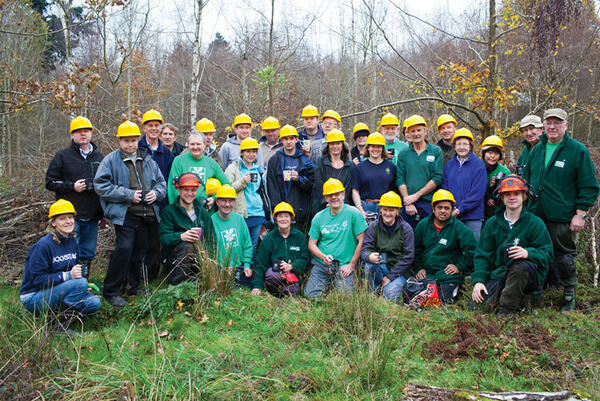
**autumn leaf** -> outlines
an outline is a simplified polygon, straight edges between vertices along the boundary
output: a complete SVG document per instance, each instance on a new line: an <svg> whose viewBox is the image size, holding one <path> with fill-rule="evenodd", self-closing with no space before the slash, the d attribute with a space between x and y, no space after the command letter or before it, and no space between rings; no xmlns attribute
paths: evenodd
<svg viewBox="0 0 600 401"><path fill-rule="evenodd" d="M226 327L231 327L233 323L233 322L231 319L227 322Z"/></svg>

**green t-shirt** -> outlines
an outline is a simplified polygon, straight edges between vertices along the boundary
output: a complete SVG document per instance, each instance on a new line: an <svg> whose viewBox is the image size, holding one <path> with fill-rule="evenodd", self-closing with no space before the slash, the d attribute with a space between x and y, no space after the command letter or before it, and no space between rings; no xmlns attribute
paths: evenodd
<svg viewBox="0 0 600 401"><path fill-rule="evenodd" d="M555 151L561 143L561 142L555 143L557 144L552 144L548 141L546 144L545 154L545 158L544 163L545 161L545 167L547 167Z"/></svg>
<svg viewBox="0 0 600 401"><path fill-rule="evenodd" d="M218 213L214 213L211 217L214 227L217 244L217 263L223 267L236 267L240 266L249 267L252 259L253 248L248 228L243 217L235 212L231 212L227 220L223 220Z"/></svg>
<svg viewBox="0 0 600 401"><path fill-rule="evenodd" d="M175 177L179 177L181 174L189 172L195 173L200 177L202 181L201 185L198 189L196 197L199 201L202 197L206 197L205 186L207 178L216 178L223 184L230 184L230 182L217 162L208 156L203 155L200 159L196 159L188 152L175 157L173 161L167 182L169 203L173 203L179 195L172 182Z"/></svg>
<svg viewBox="0 0 600 401"><path fill-rule="evenodd" d="M356 236L366 230L368 226L361 213L353 206L344 204L343 209L336 215L331 215L329 207L317 213L312 222L309 232L309 237L318 242L318 248L326 255L331 255L333 259L340 261L340 267L349 263L355 251L357 243Z"/></svg>
<svg viewBox="0 0 600 401"><path fill-rule="evenodd" d="M390 160L395 164L396 164L398 157L399 154L404 150L408 148L408 145L404 142L396 139L394 142L385 144L385 148L388 152L391 148L392 149L394 150L394 154L393 159Z"/></svg>

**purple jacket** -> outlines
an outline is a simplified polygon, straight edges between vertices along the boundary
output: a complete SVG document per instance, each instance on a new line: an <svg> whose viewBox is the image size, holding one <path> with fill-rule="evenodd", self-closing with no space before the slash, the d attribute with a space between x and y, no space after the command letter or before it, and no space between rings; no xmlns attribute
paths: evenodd
<svg viewBox="0 0 600 401"><path fill-rule="evenodd" d="M444 167L442 187L452 193L456 201L455 207L460 210L459 221L483 219L484 215L484 200L487 183L487 174L484 162L471 152L468 157L461 167L456 154L451 158Z"/></svg>

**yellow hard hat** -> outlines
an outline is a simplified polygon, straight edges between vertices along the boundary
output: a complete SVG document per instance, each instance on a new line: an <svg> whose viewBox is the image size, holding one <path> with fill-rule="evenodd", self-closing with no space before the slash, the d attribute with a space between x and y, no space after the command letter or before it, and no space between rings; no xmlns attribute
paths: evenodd
<svg viewBox="0 0 600 401"><path fill-rule="evenodd" d="M493 135L486 138L485 138L482 144L481 149L482 152L491 148L499 148L502 152L503 150L503 143L500 137L496 136L497 135Z"/></svg>
<svg viewBox="0 0 600 401"><path fill-rule="evenodd" d="M151 109L143 114L142 121L143 125L150 121L158 121L162 124L164 123L163 119L160 113L160 112L157 111L153 109Z"/></svg>
<svg viewBox="0 0 600 401"><path fill-rule="evenodd" d="M385 193L380 197L379 206L394 207L400 208L402 207L402 203L401 198L398 194L392 191L390 191Z"/></svg>
<svg viewBox="0 0 600 401"><path fill-rule="evenodd" d="M285 202L281 202L275 206L273 213L274 218L276 214L280 212L287 212L291 214L294 219L295 215L293 207L288 203Z"/></svg>
<svg viewBox="0 0 600 401"><path fill-rule="evenodd" d="M339 122L340 124L342 123L340 115L335 111L333 110L326 110L321 118L321 122L322 121L326 118L332 118Z"/></svg>
<svg viewBox="0 0 600 401"><path fill-rule="evenodd" d="M257 141L253 138L252 137L248 137L244 139L243 139L240 144L240 152L246 150L255 149L259 149L259 145Z"/></svg>
<svg viewBox="0 0 600 401"><path fill-rule="evenodd" d="M235 190L232 186L228 184L224 184L217 190L216 194L216 198L220 198L237 199L236 191Z"/></svg>
<svg viewBox="0 0 600 401"><path fill-rule="evenodd" d="M285 124L280 130L280 138L286 137L289 136L299 136L299 135L296 129L292 126L288 124Z"/></svg>
<svg viewBox="0 0 600 401"><path fill-rule="evenodd" d="M399 126L399 120L397 116L391 113L386 113L381 119L380 126L391 125Z"/></svg>
<svg viewBox="0 0 600 401"><path fill-rule="evenodd" d="M353 135L354 137L356 133L360 131L367 131L370 135L371 131L367 125L368 124L362 123L358 123L354 126L353 131Z"/></svg>
<svg viewBox="0 0 600 401"><path fill-rule="evenodd" d="M342 182L337 179L333 178L329 178L323 185L323 195L330 195L332 194L341 192L345 190L344 186L343 186Z"/></svg>
<svg viewBox="0 0 600 401"><path fill-rule="evenodd" d="M243 124L247 124L252 125L252 122L251 117L244 113L241 113L234 118L233 127L235 127L238 125Z"/></svg>
<svg viewBox="0 0 600 401"><path fill-rule="evenodd" d="M437 120L437 126L438 130L440 129L441 125L442 125L448 122L453 122L456 126L457 124L457 123L456 119L452 116L448 114L441 114Z"/></svg>
<svg viewBox="0 0 600 401"><path fill-rule="evenodd" d="M319 113L317 108L314 106L310 104L303 108L301 115L301 117L319 117Z"/></svg>
<svg viewBox="0 0 600 401"><path fill-rule="evenodd" d="M438 189L434 194L432 198L432 204L433 206L436 202L443 201L450 201L454 205L456 202L454 198L452 193L450 191L442 189Z"/></svg>
<svg viewBox="0 0 600 401"><path fill-rule="evenodd" d="M366 145L376 145L385 146L385 137L381 134L378 132L377 132L370 134L367 138Z"/></svg>
<svg viewBox="0 0 600 401"><path fill-rule="evenodd" d="M70 124L70 128L69 132L72 133L77 130L87 128L93 130L94 128L90 120L82 116L78 116L73 119Z"/></svg>
<svg viewBox="0 0 600 401"><path fill-rule="evenodd" d="M336 142L343 142L345 141L345 137L343 132L337 129L334 129L327 133L326 140L327 143Z"/></svg>
<svg viewBox="0 0 600 401"><path fill-rule="evenodd" d="M68 201L63 199L59 199L50 206L49 211L48 218L52 218L53 216L70 213L75 215L76 212L72 203Z"/></svg>
<svg viewBox="0 0 600 401"><path fill-rule="evenodd" d="M474 138L472 132L466 128L462 128L457 130L454 134L452 139L452 143L454 143L457 139L462 138L467 138L474 142Z"/></svg>
<svg viewBox="0 0 600 401"><path fill-rule="evenodd" d="M278 129L280 128L280 124L279 122L275 117L269 116L263 121L261 125L263 130L271 130Z"/></svg>
<svg viewBox="0 0 600 401"><path fill-rule="evenodd" d="M199 132L206 133L212 133L216 132L215 126L213 122L210 120L206 118L202 118L202 119L195 123L195 130Z"/></svg>
<svg viewBox="0 0 600 401"><path fill-rule="evenodd" d="M138 125L128 120L119 125L116 136L118 138L122 137L141 136L141 133L139 128Z"/></svg>
<svg viewBox="0 0 600 401"><path fill-rule="evenodd" d="M215 194L221 186L221 184L219 180L215 178L209 178L206 180L205 191L208 196L211 196Z"/></svg>
<svg viewBox="0 0 600 401"><path fill-rule="evenodd" d="M413 126L418 125L423 125L427 128L427 123L425 119L422 116L418 115L412 115L406 120L405 121L403 126L406 130Z"/></svg>

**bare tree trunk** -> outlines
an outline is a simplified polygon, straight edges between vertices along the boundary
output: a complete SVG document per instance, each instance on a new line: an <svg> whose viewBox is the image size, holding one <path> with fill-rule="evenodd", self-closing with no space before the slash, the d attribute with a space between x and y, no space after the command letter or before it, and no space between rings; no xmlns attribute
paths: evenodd
<svg viewBox="0 0 600 401"><path fill-rule="evenodd" d="M358 105L357 103L359 98L358 91L358 56L356 38L356 28L355 13L354 2L355 1L351 0L351 34L352 44L353 66L353 102L352 111L358 111Z"/></svg>
<svg viewBox="0 0 600 401"><path fill-rule="evenodd" d="M269 38L267 60L267 64L270 68L274 69L273 62L273 40L274 18L274 12L275 0L271 0L271 14L269 24ZM271 75L268 79L267 83L268 85L268 98L269 114L272 115L274 114L274 75Z"/></svg>
<svg viewBox="0 0 600 401"><path fill-rule="evenodd" d="M496 16L496 0L489 0L489 13L488 36L488 40L487 44L488 48L488 62L489 74L487 86L487 126L483 126L482 135L484 138L494 133L494 122L497 116L497 111L495 101L494 93L497 86L497 51L496 47L497 43L496 32L497 27Z"/></svg>
<svg viewBox="0 0 600 401"><path fill-rule="evenodd" d="M131 94L132 90L132 72L131 53L133 50L133 29L132 27L134 19L134 11L131 5L128 10L129 19L127 35L128 50L129 54L127 66L127 118L131 121L132 109L132 98Z"/></svg>
<svg viewBox="0 0 600 401"><path fill-rule="evenodd" d="M192 63L192 75L190 89L190 123L192 127L197 119L197 103L198 91L201 79L202 67L202 63L200 62L201 56L201 46L202 42L201 37L201 33L202 11L207 2L203 0L196 0L195 7L195 32L193 48Z"/></svg>

